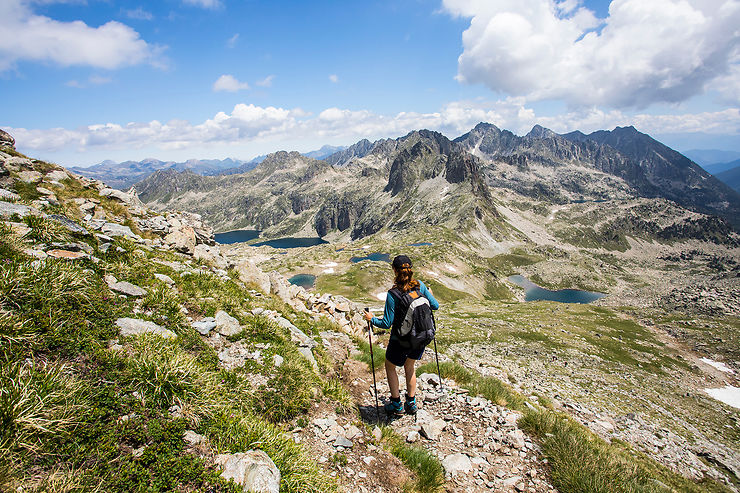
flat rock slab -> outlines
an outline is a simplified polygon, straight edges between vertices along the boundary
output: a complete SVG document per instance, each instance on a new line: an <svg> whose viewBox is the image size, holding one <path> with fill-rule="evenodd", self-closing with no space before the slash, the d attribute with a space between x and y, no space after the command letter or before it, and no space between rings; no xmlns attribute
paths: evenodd
<svg viewBox="0 0 740 493"><path fill-rule="evenodd" d="M244 492L267 493L279 493L280 479L280 472L274 463L266 453L260 450L252 450L245 453L229 454L221 454L216 457L216 464L223 466L222 477L233 480L242 487Z"/></svg>
<svg viewBox="0 0 740 493"><path fill-rule="evenodd" d="M69 179L69 175L64 171L60 170L53 170L45 175L45 179L51 181L56 181L58 182L67 179Z"/></svg>
<svg viewBox="0 0 740 493"><path fill-rule="evenodd" d="M56 222L72 233L87 235L90 233L86 229L67 217L63 215L57 214L53 214L48 216L48 218Z"/></svg>
<svg viewBox="0 0 740 493"><path fill-rule="evenodd" d="M119 292L126 295L135 297L144 296L148 293L146 290L140 287L126 281L121 281L119 282L115 282L109 283L109 287L112 291Z"/></svg>
<svg viewBox="0 0 740 493"><path fill-rule="evenodd" d="M133 336L148 333L156 334L164 338L174 339L177 335L172 331L158 325L153 322L139 319L129 318L118 318L115 323L120 329L120 336Z"/></svg>
<svg viewBox="0 0 740 493"><path fill-rule="evenodd" d="M0 199L13 200L19 200L21 199L20 195L17 194L8 190L0 188Z"/></svg>
<svg viewBox="0 0 740 493"><path fill-rule="evenodd" d="M46 252L47 256L54 258L63 259L76 260L88 257L88 254L78 251L72 251L66 250L54 249Z"/></svg>
<svg viewBox="0 0 740 493"><path fill-rule="evenodd" d="M18 178L22 181L26 183L32 183L39 182L42 177L41 173L34 171L23 171L18 173Z"/></svg>
<svg viewBox="0 0 740 493"><path fill-rule="evenodd" d="M27 206L21 204L17 204L3 201L0 201L0 216L11 216L15 214L19 215L21 218L34 213L38 214L37 210Z"/></svg>
<svg viewBox="0 0 740 493"><path fill-rule="evenodd" d="M137 240L139 239L139 236L132 232L130 228L126 226L115 223L104 223L101 228L101 231L105 234L112 237L121 236Z"/></svg>

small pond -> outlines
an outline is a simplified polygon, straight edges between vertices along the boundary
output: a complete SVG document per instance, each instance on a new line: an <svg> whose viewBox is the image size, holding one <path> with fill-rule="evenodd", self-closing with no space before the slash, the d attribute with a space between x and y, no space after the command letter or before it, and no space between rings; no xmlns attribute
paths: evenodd
<svg viewBox="0 0 740 493"><path fill-rule="evenodd" d="M434 244L430 242L417 242L419 243L414 243L407 245L410 246L416 247L421 246L431 246Z"/></svg>
<svg viewBox="0 0 740 493"><path fill-rule="evenodd" d="M367 260L374 261L379 261L386 262L390 263L390 255L386 253L375 252L362 257L352 257L350 260L351 263L356 263Z"/></svg>
<svg viewBox="0 0 740 493"><path fill-rule="evenodd" d="M545 300L566 303L578 303L583 304L592 302L605 296L606 294L572 289L566 289L553 291L542 288L520 275L513 275L507 279L525 290L525 301L532 301Z"/></svg>
<svg viewBox="0 0 740 493"><path fill-rule="evenodd" d="M262 242L256 243L252 246L267 246L284 249L308 247L323 244L327 244L328 242L319 237L296 238L290 237L282 238L264 241Z"/></svg>
<svg viewBox="0 0 740 493"><path fill-rule="evenodd" d="M300 286L306 289L310 289L314 287L316 276L309 274L298 274L289 278L288 282L294 285Z"/></svg>
<svg viewBox="0 0 740 493"><path fill-rule="evenodd" d="M258 230L236 230L227 232L215 234L215 241L219 244L231 244L245 242L252 240L259 237L260 231Z"/></svg>

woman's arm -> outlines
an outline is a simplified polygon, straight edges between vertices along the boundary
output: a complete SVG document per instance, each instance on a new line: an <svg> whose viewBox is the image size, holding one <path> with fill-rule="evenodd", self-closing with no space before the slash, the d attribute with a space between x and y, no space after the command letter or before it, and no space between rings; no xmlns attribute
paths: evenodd
<svg viewBox="0 0 740 493"><path fill-rule="evenodd" d="M425 297L429 300L430 306L433 310L439 309L439 303L425 285L422 281L419 281L420 287L419 292Z"/></svg>
<svg viewBox="0 0 740 493"><path fill-rule="evenodd" d="M371 322L374 326L385 329L389 329L393 323L395 306L395 299L389 292L386 298L384 310L384 314L382 318L372 317Z"/></svg>

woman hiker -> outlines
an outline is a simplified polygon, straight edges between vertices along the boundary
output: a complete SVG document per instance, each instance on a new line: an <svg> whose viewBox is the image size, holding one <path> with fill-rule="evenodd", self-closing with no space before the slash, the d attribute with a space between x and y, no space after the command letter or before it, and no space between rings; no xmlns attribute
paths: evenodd
<svg viewBox="0 0 740 493"><path fill-rule="evenodd" d="M416 388L415 363L422 357L424 350L423 346L417 349L410 348L408 343L404 342L401 332L403 323L406 318L406 313L398 313L404 309L402 300L408 292L414 298L423 297L427 299L432 310L436 310L440 307L438 302L422 282L414 279L411 260L405 255L399 255L394 258L392 265L395 276L394 286L388 291L385 303L384 313L382 318L373 317L369 312L365 312L365 318L377 327L385 329L392 328L385 356L385 367L391 394L390 401L384 407L387 414L396 414L402 411L400 397L399 382L396 367L404 366L406 381L406 396L404 408L407 414L415 414L417 409L415 398Z"/></svg>

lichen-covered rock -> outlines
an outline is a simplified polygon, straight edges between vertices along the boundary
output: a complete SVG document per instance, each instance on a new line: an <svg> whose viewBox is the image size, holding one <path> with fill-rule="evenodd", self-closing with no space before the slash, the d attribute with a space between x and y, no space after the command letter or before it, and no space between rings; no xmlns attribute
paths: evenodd
<svg viewBox="0 0 740 493"><path fill-rule="evenodd" d="M236 267L240 280L247 284L254 284L265 294L270 294L271 284L270 277L256 266L251 260L245 260Z"/></svg>
<svg viewBox="0 0 740 493"><path fill-rule="evenodd" d="M1 129L0 130L0 147L6 147L15 148L15 141L13 137L8 133Z"/></svg>
<svg viewBox="0 0 740 493"><path fill-rule="evenodd" d="M173 231L164 237L165 242L176 250L184 253L188 253L192 254L196 245L196 237L195 232L192 227L185 226Z"/></svg>
<svg viewBox="0 0 740 493"><path fill-rule="evenodd" d="M216 330L222 335L227 336L237 335L241 330L240 322L223 310L219 310L215 315Z"/></svg>
<svg viewBox="0 0 740 493"><path fill-rule="evenodd" d="M279 493L280 479L280 472L274 463L264 451L258 450L251 450L245 453L229 454L221 454L216 457L216 464L223 466L222 477L233 480L242 487L244 492L265 493Z"/></svg>

